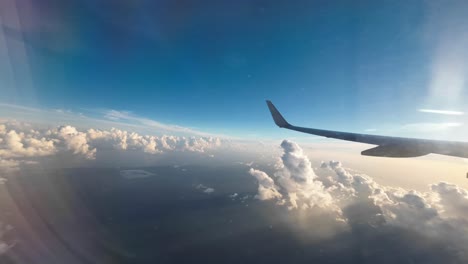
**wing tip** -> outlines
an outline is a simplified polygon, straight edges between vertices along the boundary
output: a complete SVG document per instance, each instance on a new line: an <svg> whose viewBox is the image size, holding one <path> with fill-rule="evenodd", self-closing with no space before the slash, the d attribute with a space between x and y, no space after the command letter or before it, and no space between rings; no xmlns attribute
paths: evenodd
<svg viewBox="0 0 468 264"><path fill-rule="evenodd" d="M270 100L266 100L267 105L272 116L273 120L277 126L282 128L286 127L291 126L284 118L274 105Z"/></svg>

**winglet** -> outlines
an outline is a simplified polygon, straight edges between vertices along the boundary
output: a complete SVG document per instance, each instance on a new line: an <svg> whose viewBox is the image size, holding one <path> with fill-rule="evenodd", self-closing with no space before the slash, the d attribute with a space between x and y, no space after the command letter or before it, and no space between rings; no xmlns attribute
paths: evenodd
<svg viewBox="0 0 468 264"><path fill-rule="evenodd" d="M266 100L267 105L269 109L273 119L276 125L282 128L291 126L283 117L270 100Z"/></svg>

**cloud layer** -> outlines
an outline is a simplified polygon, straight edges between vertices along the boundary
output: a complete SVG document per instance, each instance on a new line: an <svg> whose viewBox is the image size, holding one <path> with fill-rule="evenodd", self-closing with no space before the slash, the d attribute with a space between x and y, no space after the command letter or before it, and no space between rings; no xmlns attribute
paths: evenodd
<svg viewBox="0 0 468 264"><path fill-rule="evenodd" d="M113 128L109 130L89 129L85 131L80 131L75 127L67 125L49 129L40 129L24 123L8 122L0 123L0 169L9 170L15 169L22 164L34 163L36 158L56 155L66 153L81 157L85 159L91 160L96 158L96 153L100 150L127 150L138 151L149 154L159 154L172 151L203 152L207 149L215 148L221 146L221 139L214 137L199 137L159 136L142 135L135 133Z"/></svg>
<svg viewBox="0 0 468 264"><path fill-rule="evenodd" d="M284 205L291 209L310 210L335 215L335 219L353 225L357 220L380 227L391 226L415 231L429 238L440 240L453 250L460 259L468 260L468 207L468 192L458 186L443 182L431 185L427 192L420 192L385 186L380 185L368 176L354 173L343 167L341 163L336 161L323 162L321 166L314 171L308 158L297 144L284 140L281 145L283 154L278 162L276 171L271 177L263 171L250 169L250 174L258 180L259 184L257 198L261 200L276 200L279 205Z"/></svg>

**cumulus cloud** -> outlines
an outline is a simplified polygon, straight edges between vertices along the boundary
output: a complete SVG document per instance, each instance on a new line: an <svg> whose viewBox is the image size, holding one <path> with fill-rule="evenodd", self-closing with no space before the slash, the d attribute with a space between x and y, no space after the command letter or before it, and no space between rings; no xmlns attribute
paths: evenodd
<svg viewBox="0 0 468 264"><path fill-rule="evenodd" d="M187 137L169 136L165 135L160 137L146 135L144 136L134 132L129 132L113 128L109 131L90 129L86 132L91 140L95 140L105 144L111 144L115 149L128 150L126 149L140 150L146 153L154 154L166 151L182 151L203 152L207 149L220 146L222 141L218 138L210 137Z"/></svg>
<svg viewBox="0 0 468 264"><path fill-rule="evenodd" d="M0 124L0 157L5 158L30 157L37 156L44 156L54 154L56 150L54 146L54 142L52 139L48 139L41 135L38 131L31 129L24 131L17 131L13 128L9 129L5 124Z"/></svg>
<svg viewBox="0 0 468 264"><path fill-rule="evenodd" d="M250 167L249 174L256 178L258 182L258 193L255 197L261 200L268 200L276 198L281 198L282 196L279 192L277 187L274 182L265 172L251 168Z"/></svg>
<svg viewBox="0 0 468 264"><path fill-rule="evenodd" d="M13 230L13 226L0 222L0 256L5 254L10 251L10 249L14 247L16 243L15 241L8 241L12 239L7 239L6 236L9 233Z"/></svg>
<svg viewBox="0 0 468 264"><path fill-rule="evenodd" d="M279 205L286 205L289 209L312 210L329 214L335 214L335 219L339 220L351 225L358 219L367 223L379 226L392 226L418 232L430 238L441 240L457 250L457 254L463 259L468 259L468 209L468 192L453 184L442 182L433 185L425 192L414 191L380 185L367 175L353 173L337 161L324 162L314 171L309 160L298 145L286 140L281 143L283 153L278 163L276 172L270 177L266 172L250 169L249 173L258 180L258 191L257 198L276 199Z"/></svg>
<svg viewBox="0 0 468 264"><path fill-rule="evenodd" d="M95 158L96 148L91 148L88 142L88 138L86 133L77 131L77 129L71 126L62 126L55 130L46 132L51 135L56 135L60 139L62 143L64 143L67 149L72 151L74 154L78 154L83 155L86 159L91 159Z"/></svg>
<svg viewBox="0 0 468 264"><path fill-rule="evenodd" d="M460 212L468 212L468 191L461 188L455 185L442 182L437 184L431 185L431 190L438 194L438 203L441 210L444 215L450 217L462 217L468 221L468 214L464 214L460 215Z"/></svg>
<svg viewBox="0 0 468 264"><path fill-rule="evenodd" d="M207 193L209 194L214 192L214 189L212 188L207 188L202 192Z"/></svg>
<svg viewBox="0 0 468 264"><path fill-rule="evenodd" d="M295 143L290 141L284 140L281 145L283 150L283 154L276 166L278 170L275 174L273 178L269 177L265 172L258 170L250 169L249 173L257 179L259 183L257 198L264 200L277 198L281 198L280 203L286 203L290 208L333 207L332 198L330 193L326 191L321 181L318 180L312 168L310 161L304 154L301 148Z"/></svg>
<svg viewBox="0 0 468 264"><path fill-rule="evenodd" d="M208 187L202 184L200 184L196 186L196 189L200 190L204 193L209 194L213 193L215 191L214 188Z"/></svg>
<svg viewBox="0 0 468 264"><path fill-rule="evenodd" d="M5 170L15 170L22 164L34 162L34 158L57 155L61 153L70 153L76 156L91 160L96 158L96 153L100 150L108 149L140 151L149 154L158 154L170 151L191 152L204 152L208 149L219 147L221 144L221 139L214 137L189 137L165 135L161 136L141 135L137 133L113 128L109 130L100 130L96 129L80 130L70 125L47 129L32 128L29 124L10 122L5 122L0 124L0 169Z"/></svg>

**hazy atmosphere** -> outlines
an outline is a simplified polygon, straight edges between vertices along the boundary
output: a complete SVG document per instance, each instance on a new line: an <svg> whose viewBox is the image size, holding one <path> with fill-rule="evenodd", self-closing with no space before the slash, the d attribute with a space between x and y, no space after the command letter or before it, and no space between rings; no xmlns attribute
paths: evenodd
<svg viewBox="0 0 468 264"><path fill-rule="evenodd" d="M461 156L431 154L405 158L392 158L360 155L373 145L315 136L277 127L264 100L271 100L291 123L305 127L385 136L452 141L468 142L467 108L468 44L468 4L464 1L280 1L126 1L60 1L2 0L0 6L0 263L421 263L468 263L468 159Z"/></svg>

